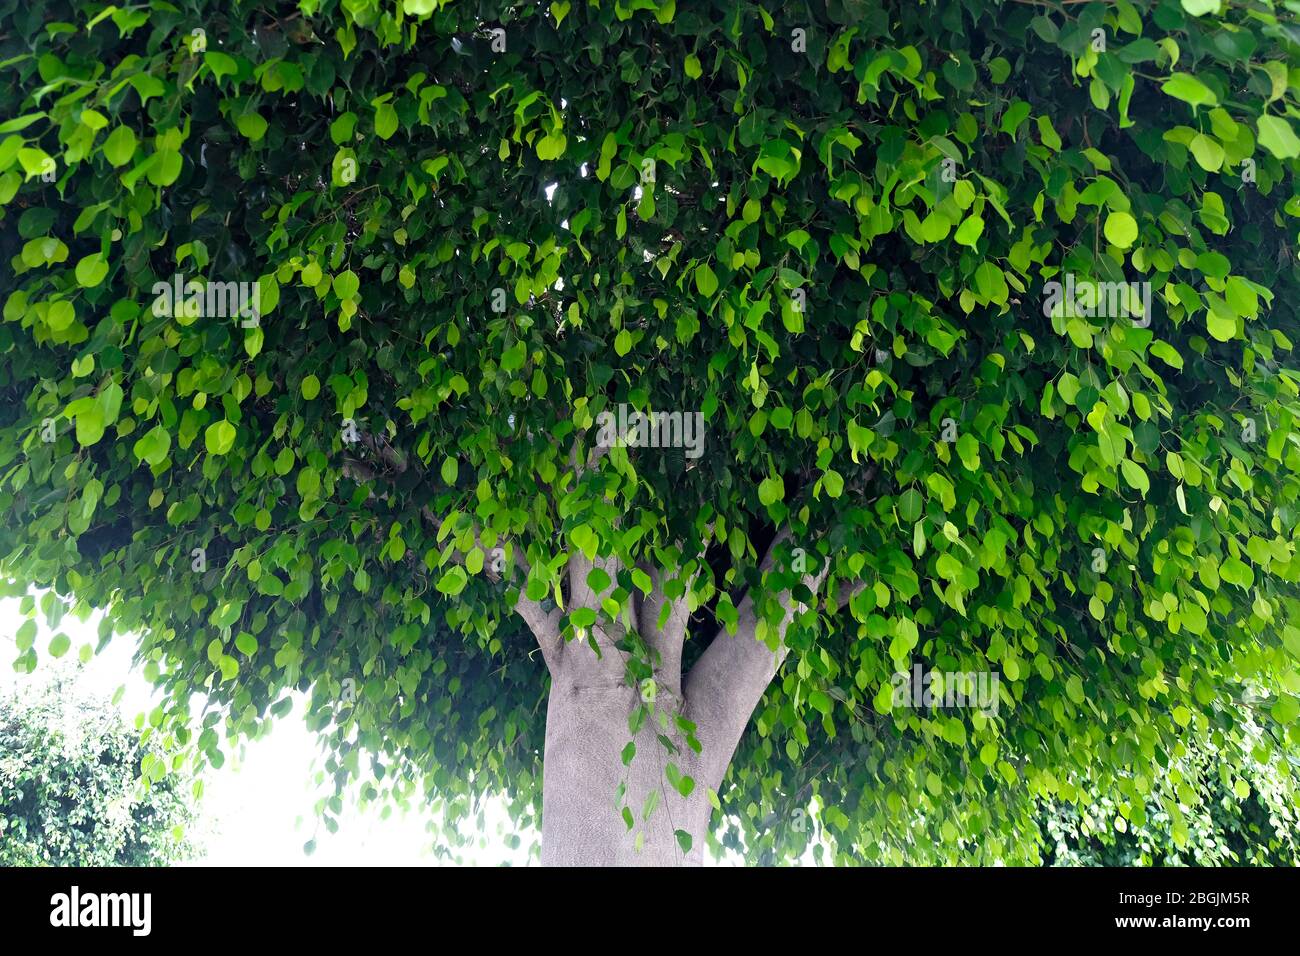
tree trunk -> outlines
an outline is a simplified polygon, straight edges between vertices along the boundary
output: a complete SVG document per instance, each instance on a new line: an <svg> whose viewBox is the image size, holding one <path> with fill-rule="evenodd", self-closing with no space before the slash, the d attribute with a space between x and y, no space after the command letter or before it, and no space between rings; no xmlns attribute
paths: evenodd
<svg viewBox="0 0 1300 956"><path fill-rule="evenodd" d="M578 609L605 610L604 598L613 591L621 568L618 558L569 553L567 600L549 609L516 585L511 592L512 605L534 634L551 676L543 766L542 861L544 865L601 866L635 865L652 866L701 865L708 832L711 790L717 792L748 721L786 655L785 632L796 613L807 609L792 597L793 582L815 596L827 574L827 564L813 573L779 569L792 567L789 529L780 529L759 565L762 586L749 588L736 608L734 633L722 628L685 676L681 668L683 645L690 616L687 597L696 569L637 566L652 583L645 595L633 588L617 618L565 639L564 619ZM628 719L642 703L640 690L628 684L624 636L635 634L650 653L657 698L633 739ZM762 597L764 621L776 636L776 653L757 637L760 609L755 595ZM514 563L525 580L531 571L523 553L514 549ZM676 725L679 713L695 736L699 753L686 742L690 731ZM587 460L590 470L609 449L597 448ZM635 743L635 754L627 764L622 757L629 742ZM690 778L684 795L673 783ZM578 444L570 455L578 472ZM600 593L593 590L592 580L604 580Z"/></svg>
<svg viewBox="0 0 1300 956"><path fill-rule="evenodd" d="M636 688L603 682L585 685L562 679L553 684L548 703L543 775L542 860L543 865L611 866L630 865L653 866L700 865L710 807L704 782L697 779L695 789L685 798L666 780L665 767L671 760L683 774L695 777L699 772L696 755L687 747L671 755L658 739L660 728L651 716L635 737L636 753L627 767L620 758L631 737L627 719L640 702ZM620 784L627 785L622 802L633 815L634 827L629 830L618 800ZM658 792L658 804L646 819L642 812L650 792ZM684 853L675 833L678 829L691 836L691 851Z"/></svg>

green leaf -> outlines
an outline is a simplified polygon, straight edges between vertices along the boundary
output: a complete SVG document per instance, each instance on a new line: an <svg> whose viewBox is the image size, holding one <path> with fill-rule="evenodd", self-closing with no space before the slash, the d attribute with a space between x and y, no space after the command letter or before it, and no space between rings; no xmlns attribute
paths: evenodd
<svg viewBox="0 0 1300 956"><path fill-rule="evenodd" d="M830 715L833 708L833 703L831 698L824 692L820 690L812 690L809 695L809 704L824 715Z"/></svg>
<svg viewBox="0 0 1300 956"><path fill-rule="evenodd" d="M485 558L483 551L477 547L473 547L465 557L465 568L469 575L474 575L479 574L483 569ZM394 560L400 559L400 554L394 554Z"/></svg>
<svg viewBox="0 0 1300 956"><path fill-rule="evenodd" d="M212 72L215 78L220 79L224 76L236 75L238 71L237 61L232 57L219 51L208 49L205 53L205 62Z"/></svg>
<svg viewBox="0 0 1300 956"><path fill-rule="evenodd" d="M261 115L255 112L250 112L237 117L236 126L241 134L253 142L260 141L264 136L268 128L268 123Z"/></svg>
<svg viewBox="0 0 1300 956"><path fill-rule="evenodd" d="M954 234L954 239L957 243L969 246L973 248L982 234L984 227L984 220L975 213L965 219Z"/></svg>
<svg viewBox="0 0 1300 956"><path fill-rule="evenodd" d="M969 471L977 471L981 464L978 441L970 433L962 433L956 443L956 449L963 466Z"/></svg>
<svg viewBox="0 0 1300 956"><path fill-rule="evenodd" d="M51 657L56 658L60 658L70 649L71 641L67 635L60 632L55 634L51 640L49 646L48 651Z"/></svg>
<svg viewBox="0 0 1300 956"><path fill-rule="evenodd" d="M916 521L922 512L923 500L921 494L913 488L904 492L899 498L898 506L900 519L904 522L910 524Z"/></svg>
<svg viewBox="0 0 1300 956"><path fill-rule="evenodd" d="M1004 113L1000 126L1001 131L1009 135L1014 136L1019 127L1029 116L1031 109L1030 104L1022 100L1016 100Z"/></svg>
<svg viewBox="0 0 1300 956"><path fill-rule="evenodd" d="M1237 335L1237 320L1233 317L1224 315L1213 309L1208 309L1206 315L1207 330L1213 338L1219 341L1229 341Z"/></svg>
<svg viewBox="0 0 1300 956"><path fill-rule="evenodd" d="M706 263L701 263L694 272L694 279L697 291L706 298L712 296L718 287L718 280L710 266Z"/></svg>
<svg viewBox="0 0 1300 956"><path fill-rule="evenodd" d="M458 565L454 565L444 572L437 583L436 587L440 592L449 596L455 596L461 593L468 582L468 577L466 571Z"/></svg>
<svg viewBox="0 0 1300 956"><path fill-rule="evenodd" d="M833 469L828 469L824 474L822 478L822 484L828 495L832 498L839 498L842 494L844 486L844 480L841 474Z"/></svg>
<svg viewBox="0 0 1300 956"><path fill-rule="evenodd" d="M1193 75L1185 73L1173 73L1169 79L1165 81L1161 88L1165 94L1188 103L1195 107L1203 105L1217 105L1218 101L1213 91Z"/></svg>
<svg viewBox="0 0 1300 956"><path fill-rule="evenodd" d="M163 186L171 185L178 178L182 168L182 159L178 150L164 149L158 151L154 157L154 161L147 171L148 181L154 185Z"/></svg>
<svg viewBox="0 0 1300 956"><path fill-rule="evenodd" d="M599 595L604 593L612 585L612 580L609 574L604 570L598 567L594 567L588 574L586 580L587 585L595 595Z"/></svg>
<svg viewBox="0 0 1300 956"><path fill-rule="evenodd" d="M1041 140L1043 145L1054 151L1059 151L1062 146L1062 141L1049 117L1045 116L1038 116L1037 123Z"/></svg>
<svg viewBox="0 0 1300 956"><path fill-rule="evenodd" d="M70 327L76 319L76 313L73 304L66 300L60 300L51 304L46 316L46 323L52 331L60 332Z"/></svg>
<svg viewBox="0 0 1300 956"><path fill-rule="evenodd" d="M1224 158L1224 149L1216 140L1203 134L1197 134L1192 140L1189 148L1197 162L1202 168L1208 171L1218 171L1222 166Z"/></svg>
<svg viewBox="0 0 1300 956"><path fill-rule="evenodd" d="M171 435L163 426L157 425L134 443L133 451L138 460L155 466L161 464L167 457L171 444Z"/></svg>
<svg viewBox="0 0 1300 956"><path fill-rule="evenodd" d="M1127 248L1131 246L1138 236L1138 226L1133 216L1126 212L1116 211L1108 214L1104 227L1105 236L1111 243L1122 248Z"/></svg>
<svg viewBox="0 0 1300 956"><path fill-rule="evenodd" d="M1266 115L1258 118L1257 123L1259 144L1270 151L1278 159L1292 159L1300 157L1300 139L1296 135L1292 126L1288 121L1280 117Z"/></svg>
<svg viewBox="0 0 1300 956"><path fill-rule="evenodd" d="M1254 574L1250 567L1236 557L1229 556L1223 560L1219 567L1219 575L1223 582L1245 588L1251 587L1254 582Z"/></svg>
<svg viewBox="0 0 1300 956"><path fill-rule="evenodd" d="M985 261L977 268L974 276L976 287L981 295L993 302L1000 305L1007 302L1009 291L1003 270L994 263Z"/></svg>
<svg viewBox="0 0 1300 956"><path fill-rule="evenodd" d="M137 145L137 140L133 130L125 126L118 126L107 138L102 147L103 154L113 166L118 167L125 165L134 155Z"/></svg>
<svg viewBox="0 0 1300 956"><path fill-rule="evenodd" d="M504 352L501 359L501 370L508 373L517 371L524 366L527 356L527 351L525 341L519 340Z"/></svg>
<svg viewBox="0 0 1300 956"><path fill-rule="evenodd" d="M331 122L330 127L331 141L337 145L342 146L353 141L355 129L358 118L356 113L349 110L343 113Z"/></svg>
<svg viewBox="0 0 1300 956"><path fill-rule="evenodd" d="M1163 341L1154 341L1150 347L1150 351L1153 356L1159 358L1167 364L1176 369L1183 369L1184 362L1180 353L1170 345Z"/></svg>
<svg viewBox="0 0 1300 956"><path fill-rule="evenodd" d="M1149 491L1150 483L1145 471L1136 463L1128 459L1123 459L1120 463L1121 470L1127 483L1141 493L1144 498Z"/></svg>
<svg viewBox="0 0 1300 956"><path fill-rule="evenodd" d="M390 103L383 103L376 107L374 126L376 134L382 139L387 140L395 133L399 125L398 115Z"/></svg>
<svg viewBox="0 0 1300 956"><path fill-rule="evenodd" d="M121 387L115 382L109 382L101 388L96 397L96 404L101 410L105 425L111 425L118 421L119 414L124 393Z"/></svg>
<svg viewBox="0 0 1300 956"><path fill-rule="evenodd" d="M308 467L300 470L296 480L296 489L301 498L307 499L315 497L318 493L320 486L320 474L313 468Z"/></svg>
<svg viewBox="0 0 1300 956"><path fill-rule="evenodd" d="M75 270L75 275L78 282L82 287L94 287L99 285L107 275L108 265L101 254L93 253L81 259Z"/></svg>
<svg viewBox="0 0 1300 956"><path fill-rule="evenodd" d="M97 403L91 403L76 415L76 435L78 443L82 446L91 446L97 443L103 436L106 426L103 410Z"/></svg>
<svg viewBox="0 0 1300 956"><path fill-rule="evenodd" d="M1071 675L1066 682L1066 687L1067 695L1071 701L1077 705L1082 705L1085 699L1085 693L1082 681L1078 675Z"/></svg>
<svg viewBox="0 0 1300 956"><path fill-rule="evenodd" d="M691 776L683 775L676 781L675 786L682 797L687 798L691 795L696 785L694 780Z"/></svg>
<svg viewBox="0 0 1300 956"><path fill-rule="evenodd" d="M784 484L781 476L771 476L761 482L758 489L759 500L765 506L769 506L784 499Z"/></svg>
<svg viewBox="0 0 1300 956"><path fill-rule="evenodd" d="M350 269L333 277L332 284L333 290L340 300L349 300L355 297L359 289L359 277Z"/></svg>
<svg viewBox="0 0 1300 956"><path fill-rule="evenodd" d="M225 455L233 446L237 432L235 426L223 419L208 426L204 435L205 446L208 452L213 455Z"/></svg>

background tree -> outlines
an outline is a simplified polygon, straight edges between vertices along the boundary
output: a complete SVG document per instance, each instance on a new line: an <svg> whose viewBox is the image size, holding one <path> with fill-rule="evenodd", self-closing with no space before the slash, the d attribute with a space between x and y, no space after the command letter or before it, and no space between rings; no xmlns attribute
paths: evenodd
<svg viewBox="0 0 1300 956"><path fill-rule="evenodd" d="M1287 4L1176 0L1112 3L627 1L537 4L427 0L101 4L0 2L0 197L5 215L0 438L0 566L15 590L39 582L73 605L107 608L103 631L140 633L139 659L169 699L162 728L204 763L286 710L289 688L311 688L310 720L332 746L328 824L350 785L372 800L425 803L452 822L471 818L483 794L505 792L520 823L541 821L544 862L698 862L710 840L772 863L812 852L841 861L1015 861L1038 856L1040 801L1103 795L1134 814L1193 734L1244 760L1244 686L1262 688L1267 747L1294 753L1299 705L1295 317L1300 34ZM895 707L891 676L914 668L998 676L996 708ZM703 447L632 447L601 432L630 412L700 414ZM238 282L258 283L257 317L244 308ZM26 641L17 666L34 668L40 650Z"/></svg>
<svg viewBox="0 0 1300 956"><path fill-rule="evenodd" d="M128 726L112 703L79 694L66 674L0 698L0 866L146 866L167 864L191 857L196 785L181 769L165 772L169 754L159 748L148 727L142 731Z"/></svg>
<svg viewBox="0 0 1300 956"><path fill-rule="evenodd" d="M1204 743L1194 746L1153 785L1151 796L1141 810L1122 812L1112 799L1103 795L1090 805L1050 804L1044 811L1045 862L1059 866L1296 866L1300 859L1300 803L1294 765L1273 755L1272 748L1261 746L1246 761L1221 760L1211 745Z"/></svg>

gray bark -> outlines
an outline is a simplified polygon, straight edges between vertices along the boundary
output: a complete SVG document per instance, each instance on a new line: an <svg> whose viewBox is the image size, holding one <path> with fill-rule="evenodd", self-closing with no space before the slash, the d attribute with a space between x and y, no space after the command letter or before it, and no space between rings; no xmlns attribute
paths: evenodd
<svg viewBox="0 0 1300 956"><path fill-rule="evenodd" d="M665 766L671 758L685 774L698 774L695 761L682 755L670 757L655 736L658 728L648 721L635 738L637 753L628 767L619 758L629 739L628 716L639 702L637 689L609 684L583 684L562 680L553 684L549 698L543 771L542 863L549 866L700 865L710 807L702 784L686 799L665 780ZM626 785L625 804L634 815L635 827L629 830L615 800L621 783ZM641 811L651 790L659 793L659 804L645 821ZM693 843L689 854L683 852L674 833L678 828L692 835Z"/></svg>
<svg viewBox="0 0 1300 956"><path fill-rule="evenodd" d="M785 614L778 631L782 640L778 654L754 638L757 620L753 599L747 594L739 605L737 634L721 631L683 681L679 664L688 616L684 597L669 603L662 594L663 576L649 568L656 590L628 611L629 622L659 656L657 709L670 721L667 731L651 717L632 739L627 719L640 702L640 690L626 685L623 658L614 646L616 635L598 634L599 655L585 642L560 640L557 611L548 617L534 607L516 607L536 634L552 675L543 768L542 857L543 865L628 865L669 866L702 864L710 813L709 790L718 791L745 727L785 656L784 633L796 609L788 593L781 595ZM569 565L571 599L593 607L602 599L584 586L592 565L576 555ZM695 724L702 751L695 753L670 723L679 712ZM696 784L687 798L670 785L664 770L670 761ZM617 803L621 783L624 787L623 802L634 815L634 827L629 829ZM659 791L658 805L646 820L641 812L651 791ZM788 538L781 534L761 564L764 574L771 569L776 547ZM633 738L637 753L626 767L620 755ZM691 849L684 853L675 834L680 829L691 836ZM678 752L670 753L658 739L660 732L677 742ZM806 576L803 583L815 592L824 575ZM671 605L662 628L657 627L665 602ZM601 564L613 579L618 568Z"/></svg>

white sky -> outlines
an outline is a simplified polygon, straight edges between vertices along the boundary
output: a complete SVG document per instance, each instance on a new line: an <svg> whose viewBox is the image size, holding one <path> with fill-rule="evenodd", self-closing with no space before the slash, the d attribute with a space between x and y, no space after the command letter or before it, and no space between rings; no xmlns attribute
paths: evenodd
<svg viewBox="0 0 1300 956"><path fill-rule="evenodd" d="M275 725L270 735L246 746L243 761L231 753L222 769L205 772L205 793L197 809L207 833L204 839L206 853L192 861L208 865L433 865L438 861L427 853L430 843L423 817L414 813L381 819L377 808L362 812L346 806L337 833L331 834L319 823L313 807L318 794L312 787L317 748L314 737L303 724L301 702ZM126 688L118 709L128 721L150 709L153 689L130 664L135 642L128 636L118 636L88 664L78 666L77 689L108 701L123 684ZM16 673L11 666L17 655L15 633L23 622L17 598L0 599L0 695L10 695L20 684L41 681L52 663L45 650L53 634L38 611L36 649L40 662L32 675ZM530 838L524 835L520 852L507 850L496 833L510 826L503 810L490 819L483 850L463 854L466 861L492 866L503 862L524 863ZM72 639L72 647L59 663L75 664L78 651L84 643L97 644L98 613L84 623L68 614L57 628ZM303 844L315 836L316 852L308 857L303 851Z"/></svg>

